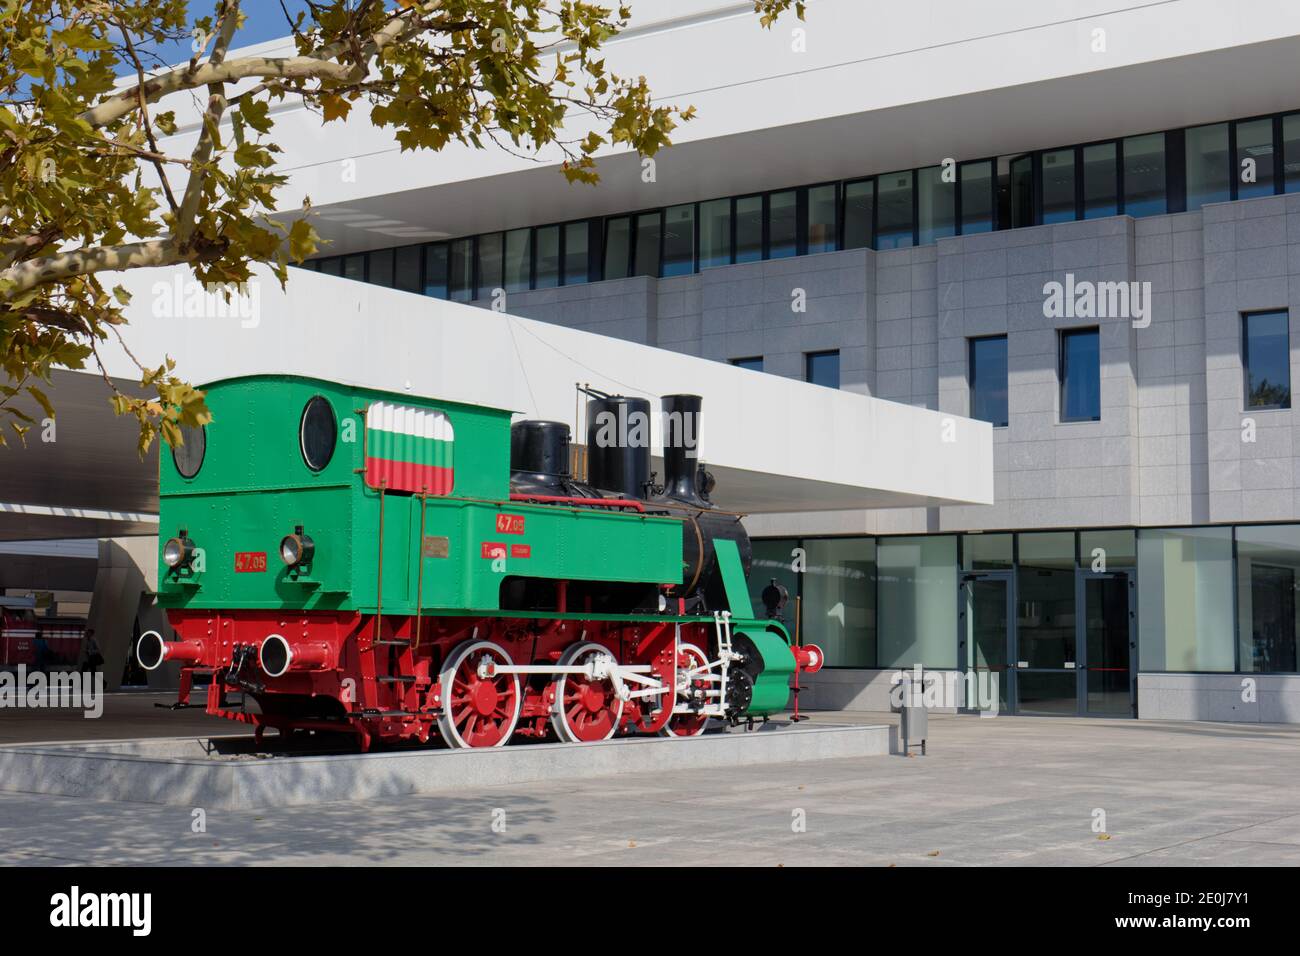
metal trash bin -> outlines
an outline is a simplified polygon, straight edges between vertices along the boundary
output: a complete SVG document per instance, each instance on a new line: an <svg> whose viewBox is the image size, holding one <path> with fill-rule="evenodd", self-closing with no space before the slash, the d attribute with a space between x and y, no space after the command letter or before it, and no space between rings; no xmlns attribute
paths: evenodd
<svg viewBox="0 0 1300 956"><path fill-rule="evenodd" d="M913 746L919 746L923 757L927 752L928 720L928 711L924 703L924 677L918 682L914 681L912 673L905 672L900 682L902 689L902 701L900 709L900 730L901 750L904 755L909 755Z"/></svg>

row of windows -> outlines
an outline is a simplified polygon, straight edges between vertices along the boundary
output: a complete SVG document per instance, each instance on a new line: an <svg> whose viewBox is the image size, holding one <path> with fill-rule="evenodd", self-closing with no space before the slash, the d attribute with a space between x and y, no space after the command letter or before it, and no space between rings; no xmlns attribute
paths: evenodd
<svg viewBox="0 0 1300 956"><path fill-rule="evenodd" d="M496 288L512 292L636 276L675 277L718 266L857 248L891 249L933 242L943 237L1125 214L1136 217L1198 209L1207 203L1300 191L1300 112L1146 134L1023 154L897 171L855 180L803 186L598 218L311 260L306 268L455 301L490 298Z"/></svg>
<svg viewBox="0 0 1300 956"><path fill-rule="evenodd" d="M840 354L838 350L830 350L804 353L804 380L809 383L825 387L838 389L840 385ZM760 356L731 359L730 363L734 366L760 372L764 371L764 359Z"/></svg>
<svg viewBox="0 0 1300 956"><path fill-rule="evenodd" d="M1283 310L1243 314L1241 334L1245 405L1247 409L1281 409L1290 407L1289 311ZM1100 356L1098 328L1064 330L1060 333L1058 354L1059 416L1060 422L1100 421ZM1007 336L999 335L968 339L968 375L971 417L1003 428L1008 425L1008 377Z"/></svg>
<svg viewBox="0 0 1300 956"><path fill-rule="evenodd" d="M1295 594L1300 582L1300 525L1285 524L906 536L755 540L750 584L754 606L762 609L761 592L774 580L789 589L786 619L793 632L795 606L801 609L800 633L823 648L830 667L957 667L963 664L960 653L962 584L977 572L1011 572L1019 576L1016 618L1021 652L1032 667L1062 667L1075 658L1076 575L1127 569L1136 576L1138 666L1141 671L1296 673L1300 619Z"/></svg>

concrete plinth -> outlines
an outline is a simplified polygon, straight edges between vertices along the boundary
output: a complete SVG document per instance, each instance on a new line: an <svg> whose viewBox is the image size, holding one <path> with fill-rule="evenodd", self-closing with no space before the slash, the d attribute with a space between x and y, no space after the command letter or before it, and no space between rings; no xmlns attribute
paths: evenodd
<svg viewBox="0 0 1300 956"><path fill-rule="evenodd" d="M82 797L86 799L226 809L251 809L467 790L489 786L707 768L723 770L734 767L889 754L889 726L769 727L753 732L711 733L692 739L636 738L583 745L537 744L482 750L425 750L361 755L257 756L246 752L242 738L136 740L90 744L0 746L0 790Z"/></svg>

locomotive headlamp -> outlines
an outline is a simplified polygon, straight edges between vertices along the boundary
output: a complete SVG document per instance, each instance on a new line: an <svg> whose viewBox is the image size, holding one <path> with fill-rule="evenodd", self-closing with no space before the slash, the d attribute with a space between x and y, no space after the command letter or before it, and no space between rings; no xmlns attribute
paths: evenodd
<svg viewBox="0 0 1300 956"><path fill-rule="evenodd" d="M187 535L186 529L181 529L177 537L173 537L166 542L163 549L163 561L170 568L175 569L189 565L193 560L195 553L194 543Z"/></svg>
<svg viewBox="0 0 1300 956"><path fill-rule="evenodd" d="M291 568L310 563L314 554L314 543L310 536L304 534L302 526L297 526L294 533L286 536L280 541L280 555L284 563Z"/></svg>

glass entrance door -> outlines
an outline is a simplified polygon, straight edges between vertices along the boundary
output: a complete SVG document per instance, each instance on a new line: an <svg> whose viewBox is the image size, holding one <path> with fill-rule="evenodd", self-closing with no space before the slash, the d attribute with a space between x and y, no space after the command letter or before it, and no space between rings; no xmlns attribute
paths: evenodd
<svg viewBox="0 0 1300 956"><path fill-rule="evenodd" d="M1011 686L1015 676L1009 665L1012 658L1012 578L1010 573L965 574L962 579L960 609L960 654L966 673L966 710L1006 712L1015 696Z"/></svg>
<svg viewBox="0 0 1300 956"><path fill-rule="evenodd" d="M1096 716L1135 717L1134 664L1136 644L1134 627L1133 578L1128 571L1082 575L1083 618L1086 682L1086 714Z"/></svg>
<svg viewBox="0 0 1300 956"><path fill-rule="evenodd" d="M1022 555L1018 576L1016 627L1016 712L1026 714L1076 716L1079 712L1079 661L1077 631L1075 570L1071 559L1069 567L1053 566L1046 560L1030 566Z"/></svg>

